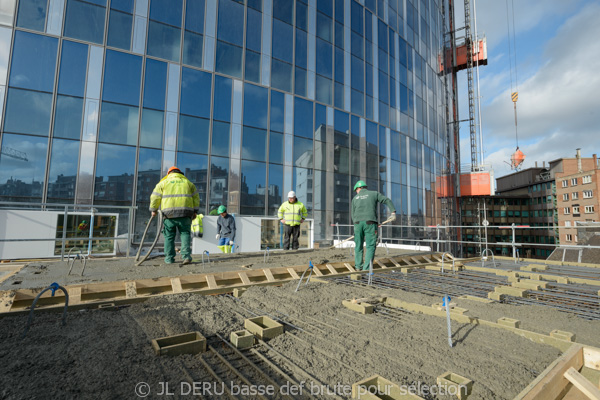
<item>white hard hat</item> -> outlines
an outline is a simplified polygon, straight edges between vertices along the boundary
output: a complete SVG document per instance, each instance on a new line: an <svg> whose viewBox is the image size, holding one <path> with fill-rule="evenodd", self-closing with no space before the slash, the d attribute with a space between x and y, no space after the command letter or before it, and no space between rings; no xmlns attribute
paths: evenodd
<svg viewBox="0 0 600 400"><path fill-rule="evenodd" d="M296 195L295 191L290 191L288 194L288 198L295 198L296 196Z"/></svg>

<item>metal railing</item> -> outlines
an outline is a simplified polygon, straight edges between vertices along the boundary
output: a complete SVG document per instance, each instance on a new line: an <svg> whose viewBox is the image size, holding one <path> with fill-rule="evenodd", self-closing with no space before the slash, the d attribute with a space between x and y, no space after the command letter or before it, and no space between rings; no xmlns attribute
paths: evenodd
<svg viewBox="0 0 600 400"><path fill-rule="evenodd" d="M91 205L73 204L47 203L34 203L8 202L0 201L0 209L4 209L18 211L57 211L62 210L63 220L62 237L42 238L36 238L0 239L0 243L7 242L61 242L61 261L64 261L66 247L66 243L70 241L79 240L84 238L67 237L67 223L70 210L78 215L82 213L90 213L90 219L87 240L88 241L87 256L90 256L92 251L92 242L95 240L108 240L113 241L113 246L116 240L121 240L124 238L119 236L110 237L106 236L96 237L93 236L95 216L98 214L98 209L123 210L128 210L127 233L127 250L126 254L130 254L131 240L132 236L134 211L139 207L135 206ZM115 232L119 231L117 225L115 225Z"/></svg>

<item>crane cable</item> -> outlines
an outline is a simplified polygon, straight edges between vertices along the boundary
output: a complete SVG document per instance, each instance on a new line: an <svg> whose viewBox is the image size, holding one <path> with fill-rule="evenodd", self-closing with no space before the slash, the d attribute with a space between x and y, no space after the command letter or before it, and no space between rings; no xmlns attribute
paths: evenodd
<svg viewBox="0 0 600 400"><path fill-rule="evenodd" d="M511 0L512 18L512 29L513 49L511 52L511 43L510 20L510 16L508 0L506 0L507 18L507 28L508 38L510 74L511 96L514 105L515 125L515 131L517 150L519 149L518 138L517 115L518 87L518 80L516 56L516 36L515 29L514 6L514 0ZM513 87L513 61L514 63L514 73L515 77ZM514 52L514 58L512 53L512 52Z"/></svg>

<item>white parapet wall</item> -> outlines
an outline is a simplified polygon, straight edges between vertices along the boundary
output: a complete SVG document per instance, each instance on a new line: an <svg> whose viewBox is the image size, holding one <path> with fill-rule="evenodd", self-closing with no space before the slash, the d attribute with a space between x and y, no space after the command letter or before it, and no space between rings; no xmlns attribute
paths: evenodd
<svg viewBox="0 0 600 400"><path fill-rule="evenodd" d="M420 251L431 251L431 246L420 246L410 245L394 244L380 243L376 246L385 248L386 247L392 249L400 249ZM341 248L355 247L354 241L350 240L342 243L342 241L338 240L334 240L334 244Z"/></svg>

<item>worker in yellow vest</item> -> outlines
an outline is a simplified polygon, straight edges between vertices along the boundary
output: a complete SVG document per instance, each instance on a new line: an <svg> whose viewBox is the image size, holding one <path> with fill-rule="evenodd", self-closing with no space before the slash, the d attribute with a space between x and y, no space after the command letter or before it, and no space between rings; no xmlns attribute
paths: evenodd
<svg viewBox="0 0 600 400"><path fill-rule="evenodd" d="M191 231L193 236L193 237L202 238L203 236L203 214L197 214L196 218L192 221Z"/></svg>
<svg viewBox="0 0 600 400"><path fill-rule="evenodd" d="M290 191L288 194L288 200L281 205L278 211L278 217L282 224L284 224L284 237L283 250L289 250L290 244L290 235L292 239L292 249L296 251L299 247L300 224L307 218L307 210L303 204L304 203L299 202L294 191Z"/></svg>

